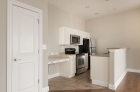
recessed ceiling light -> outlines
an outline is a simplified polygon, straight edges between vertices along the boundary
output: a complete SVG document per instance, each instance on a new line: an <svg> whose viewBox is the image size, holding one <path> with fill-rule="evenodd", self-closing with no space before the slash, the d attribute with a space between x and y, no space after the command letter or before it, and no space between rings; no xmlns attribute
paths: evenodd
<svg viewBox="0 0 140 92"><path fill-rule="evenodd" d="M94 14L98 14L100 13L96 13Z"/></svg>
<svg viewBox="0 0 140 92"><path fill-rule="evenodd" d="M86 6L86 8L90 8L90 6Z"/></svg>
<svg viewBox="0 0 140 92"><path fill-rule="evenodd" d="M113 8L113 10L116 10L116 8Z"/></svg>

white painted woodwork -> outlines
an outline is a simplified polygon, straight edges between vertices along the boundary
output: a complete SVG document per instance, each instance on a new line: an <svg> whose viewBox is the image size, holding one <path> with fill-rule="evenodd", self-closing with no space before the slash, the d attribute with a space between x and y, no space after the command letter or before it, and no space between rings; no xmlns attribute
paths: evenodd
<svg viewBox="0 0 140 92"><path fill-rule="evenodd" d="M79 31L80 40L80 44L78 45L83 45L83 32L85 31Z"/></svg>
<svg viewBox="0 0 140 92"><path fill-rule="evenodd" d="M38 54L39 56L38 51L39 47L38 46L38 35L39 29L38 20L39 16L38 13L32 11L28 9L22 8L17 6L13 6L13 15L12 19L13 23L12 33L13 40L12 38L13 43L12 50L13 50L12 70L12 92L38 92L38 81L39 77L38 68L39 65L38 64L39 61Z"/></svg>
<svg viewBox="0 0 140 92"><path fill-rule="evenodd" d="M83 38L90 39L90 33L86 32L83 32Z"/></svg>
<svg viewBox="0 0 140 92"><path fill-rule="evenodd" d="M82 31L75 29L63 26L64 27L60 27L59 30L59 44L62 45L70 45L70 35L73 34L71 35L76 35L80 36L80 44L76 44L79 45L83 45L83 38L91 39L90 38L90 33L83 31Z"/></svg>
<svg viewBox="0 0 140 92"><path fill-rule="evenodd" d="M104 86L106 87L105 84L109 84L109 57L97 56L91 56L90 59L91 57L90 68L91 66L90 75L91 73L90 78L92 80L92 84L94 84Z"/></svg>
<svg viewBox="0 0 140 92"><path fill-rule="evenodd" d="M60 76L69 77L69 78L75 76L76 70L76 65L75 61L76 63L76 58L72 58L74 57L71 58L66 61L68 62L65 62L59 63L59 72Z"/></svg>
<svg viewBox="0 0 140 92"><path fill-rule="evenodd" d="M70 38L71 32L71 28L65 27L60 27L59 30L59 44L64 45L69 45L70 43Z"/></svg>

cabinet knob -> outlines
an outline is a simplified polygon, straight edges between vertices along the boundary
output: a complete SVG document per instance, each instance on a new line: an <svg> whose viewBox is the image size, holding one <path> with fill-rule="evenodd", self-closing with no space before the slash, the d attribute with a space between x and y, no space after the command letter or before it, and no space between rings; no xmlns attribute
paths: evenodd
<svg viewBox="0 0 140 92"><path fill-rule="evenodd" d="M15 58L14 61L19 61L23 59L21 59Z"/></svg>

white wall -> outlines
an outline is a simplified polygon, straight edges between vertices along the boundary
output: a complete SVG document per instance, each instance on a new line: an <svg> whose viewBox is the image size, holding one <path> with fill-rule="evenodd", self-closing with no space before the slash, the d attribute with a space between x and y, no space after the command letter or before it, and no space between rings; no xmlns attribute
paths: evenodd
<svg viewBox="0 0 140 92"><path fill-rule="evenodd" d="M127 68L126 63L127 65L126 59L126 55L127 51L126 53L127 50L117 50L113 53L116 53L114 54L114 58L115 72L115 83L117 83L117 82L124 73L126 72ZM111 62L111 61L110 60L110 62Z"/></svg>
<svg viewBox="0 0 140 92"><path fill-rule="evenodd" d="M127 69L127 58L126 60L127 56L127 49L119 49L115 50L110 50L110 78L109 76L110 80L110 84L115 86L116 88L121 81L122 77L124 77L125 73L126 75Z"/></svg>
<svg viewBox="0 0 140 92"><path fill-rule="evenodd" d="M88 20L86 20L86 31L90 32L92 38L97 40L97 52L100 53L104 53L109 51L105 48L122 47L128 47L130 48L128 52L128 59L127 57L128 63L128 68L135 69L140 69L140 39L140 9L135 10L131 11L115 14L107 16L97 18Z"/></svg>
<svg viewBox="0 0 140 92"><path fill-rule="evenodd" d="M58 52L65 51L61 49L63 48L59 45L59 27L64 26L65 26L77 29L83 31L85 31L85 20L81 19L81 18L70 13L60 9L50 4L49 5L49 54L52 52Z"/></svg>
<svg viewBox="0 0 140 92"><path fill-rule="evenodd" d="M7 30L6 26L6 22L7 24L6 19L6 11L7 13L6 8L7 8L6 3L7 5L6 0L1 0L0 5L0 12L1 10L0 17L0 57L1 55L0 60L0 92L6 92L6 75L7 77L6 72L7 74L6 69L7 71L6 67L7 69L6 64L7 64L6 61L6 50L7 44L6 46L7 40L6 39L7 35L6 34L6 28Z"/></svg>
<svg viewBox="0 0 140 92"><path fill-rule="evenodd" d="M83 31L85 31L85 20L81 19L80 17L76 16L75 15L63 10L56 7L50 4L49 5L49 24L48 22L49 28L49 44L48 42L49 46L48 45L49 54L50 56L51 52L64 52L64 49L62 51L62 46L59 45L59 27L61 26L65 26L77 29ZM54 65L50 65L50 70L49 68L50 72L49 75L53 74L58 73L59 69L59 68L58 64ZM64 46L64 48L71 47L76 48L78 47L76 46Z"/></svg>

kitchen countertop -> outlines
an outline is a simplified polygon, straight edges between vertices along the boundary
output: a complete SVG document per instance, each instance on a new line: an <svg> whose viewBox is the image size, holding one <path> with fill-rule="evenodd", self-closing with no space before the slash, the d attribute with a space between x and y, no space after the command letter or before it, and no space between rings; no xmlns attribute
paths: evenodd
<svg viewBox="0 0 140 92"><path fill-rule="evenodd" d="M60 54L60 56L75 56L77 54Z"/></svg>
<svg viewBox="0 0 140 92"><path fill-rule="evenodd" d="M50 55L48 58L48 64L58 63L68 61L71 59L75 58L76 54L61 54L59 55Z"/></svg>
<svg viewBox="0 0 140 92"><path fill-rule="evenodd" d="M98 54L94 55L90 55L90 56L95 57L109 57L109 54Z"/></svg>
<svg viewBox="0 0 140 92"><path fill-rule="evenodd" d="M49 62L53 61L64 60L69 59L71 58L63 57L49 57L48 60Z"/></svg>

